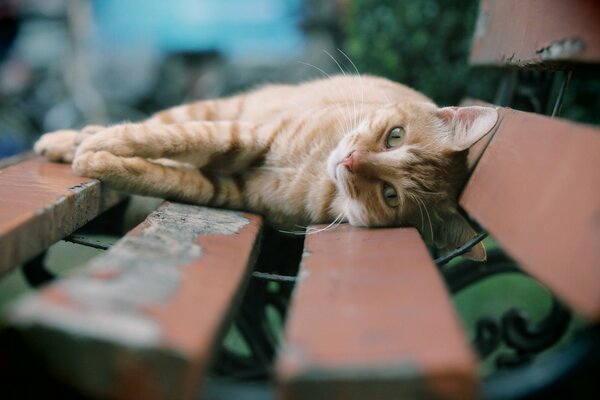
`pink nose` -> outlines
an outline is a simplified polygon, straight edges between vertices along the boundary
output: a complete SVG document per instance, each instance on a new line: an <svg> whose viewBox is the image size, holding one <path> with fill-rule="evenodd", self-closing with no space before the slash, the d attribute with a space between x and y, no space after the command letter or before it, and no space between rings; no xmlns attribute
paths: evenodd
<svg viewBox="0 0 600 400"><path fill-rule="evenodd" d="M350 172L354 172L354 166L355 160L354 155L354 151L353 151L342 161L342 165L344 165Z"/></svg>

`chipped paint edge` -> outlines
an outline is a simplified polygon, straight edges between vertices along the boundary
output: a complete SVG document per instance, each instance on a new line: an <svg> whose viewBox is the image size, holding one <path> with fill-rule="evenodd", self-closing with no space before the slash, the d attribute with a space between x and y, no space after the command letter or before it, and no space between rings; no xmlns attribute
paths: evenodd
<svg viewBox="0 0 600 400"><path fill-rule="evenodd" d="M34 257L57 241L70 234L124 199L125 197L113 191L104 189L99 181L93 180L67 188L64 193L44 206L33 210L26 220L8 230L0 239L0 251L4 254L0 259L0 277L8 273L21 264ZM32 242L30 232L38 232L42 230L46 231L46 235L38 235Z"/></svg>
<svg viewBox="0 0 600 400"><path fill-rule="evenodd" d="M111 342L115 342L124 346L141 348L162 346L163 337L161 328L151 315L144 312L143 307L166 302L178 289L177 283L163 291L159 297L153 298L134 306L136 311L121 314L93 308L99 301L93 297L86 299L86 294L93 292L88 283L100 285L127 277L124 273L132 269L125 265L115 265L114 261L103 264L103 260L109 259L119 252L123 252L124 243L138 236L139 232L132 236L126 236L105 253L91 260L73 275L55 283L38 293L29 294L15 301L7 310L6 318L11 325L24 329L40 327L66 332L70 335ZM171 266L173 271L178 275L175 280L181 277L181 270L202 255L201 246L195 243L199 237L215 234L234 235L251 223L251 219L242 212L165 202L140 225L145 229L152 226L154 218L168 210L187 208L198 210L198 215L203 215L207 212L213 215L226 216L237 221L234 227L219 228L211 225L211 220L205 221L205 225L199 229L189 243L198 251L193 251L192 258ZM70 300L67 305L53 303L41 295L49 288L56 289ZM119 272L113 279L95 278L106 269Z"/></svg>

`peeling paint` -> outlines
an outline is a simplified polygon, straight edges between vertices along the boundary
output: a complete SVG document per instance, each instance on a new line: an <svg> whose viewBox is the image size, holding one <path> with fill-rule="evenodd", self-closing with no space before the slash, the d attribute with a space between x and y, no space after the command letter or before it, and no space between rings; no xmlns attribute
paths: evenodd
<svg viewBox="0 0 600 400"><path fill-rule="evenodd" d="M99 185L99 181L95 180L91 180L93 181L85 182L76 185L69 188L69 192L70 191L74 193L77 194L85 190L94 186Z"/></svg>
<svg viewBox="0 0 600 400"><path fill-rule="evenodd" d="M311 273L310 269L308 267L304 267L306 268L301 269L298 274L297 277L297 282L299 282L303 281L309 277Z"/></svg>
<svg viewBox="0 0 600 400"><path fill-rule="evenodd" d="M162 336L160 325L144 312L145 308L166 303L181 286L181 273L183 268L201 256L203 251L197 239L205 235L234 235L251 222L238 212L172 203L168 203L151 214L137 234L126 236L100 257L95 258L76 274L55 284L53 288L66 294L76 306L70 307L60 307L35 295L22 301L15 307L12 319L19 324L38 324L47 325L80 335L123 342L128 345L146 346L159 344ZM108 275L111 279L97 279Z"/></svg>
<svg viewBox="0 0 600 400"><path fill-rule="evenodd" d="M482 11L481 11L478 16L475 27L475 30L473 36L473 40L476 40L485 36L487 32L487 26L489 19L489 13Z"/></svg>
<svg viewBox="0 0 600 400"><path fill-rule="evenodd" d="M146 317L129 313L116 313L105 310L97 309L91 312L77 308L67 307L44 300L40 297L28 296L15 304L10 311L10 319L18 323L22 328L30 326L39 325L64 331L74 332L81 336L106 339L122 343L127 345L140 347L156 345L160 342L161 332L157 323Z"/></svg>
<svg viewBox="0 0 600 400"><path fill-rule="evenodd" d="M584 41L580 38L564 38L564 39L553 42L549 45L536 50L536 54L543 60L553 60L569 58L582 52L585 46Z"/></svg>
<svg viewBox="0 0 600 400"><path fill-rule="evenodd" d="M92 271L88 274L92 277L96 279L103 280L110 280L118 278L121 274L121 271L118 269L112 269L108 268L101 271Z"/></svg>

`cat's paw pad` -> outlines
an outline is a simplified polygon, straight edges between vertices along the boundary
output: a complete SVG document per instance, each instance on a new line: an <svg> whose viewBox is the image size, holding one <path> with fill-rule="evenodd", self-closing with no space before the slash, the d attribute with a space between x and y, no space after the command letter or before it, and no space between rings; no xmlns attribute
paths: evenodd
<svg viewBox="0 0 600 400"><path fill-rule="evenodd" d="M34 145L34 151L35 153L44 157L50 161L69 162L73 161L76 146L74 141L80 132L73 130L62 130L42 135Z"/></svg>

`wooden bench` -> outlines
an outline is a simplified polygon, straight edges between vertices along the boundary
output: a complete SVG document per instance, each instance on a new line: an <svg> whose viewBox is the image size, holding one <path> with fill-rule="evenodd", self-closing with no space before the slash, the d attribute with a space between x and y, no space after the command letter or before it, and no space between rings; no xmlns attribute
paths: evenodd
<svg viewBox="0 0 600 400"><path fill-rule="evenodd" d="M460 206L514 259L522 270L538 280L558 298L548 318L536 325L514 310L498 323L484 319L475 329L474 346L470 346L448 295L487 275L518 270L510 260L493 256L488 264L467 263L439 270L413 228L370 231L342 227L308 238L293 302L289 313L284 346L276 366L282 398L292 399L478 398L520 398L538 393L568 375L567 370L574 369L573 353L580 355L579 362L598 372L600 362L598 325L600 318L600 128L504 108L499 110L501 119L495 130L474 147L468 157L474 171L460 198ZM526 1L484 0L471 54L472 65L574 69L577 65L600 61L600 29L597 23L600 7L596 1ZM586 320L592 333L570 353L563 351L554 358L537 360L511 374L499 372L483 381L477 355L491 352L484 343L506 341L524 359L559 339L569 322L561 303Z"/></svg>
<svg viewBox="0 0 600 400"><path fill-rule="evenodd" d="M257 216L171 203L165 203L103 255L96 258L76 274L44 288L34 295L20 301L10 310L9 321L19 329L20 338L56 376L95 397L124 399L133 398L156 399L193 397L218 344L229 315L243 288L256 255L255 251L262 220Z"/></svg>
<svg viewBox="0 0 600 400"><path fill-rule="evenodd" d="M414 229L385 229L372 231L341 227L307 239L304 258L286 330L285 350L279 355L278 372L283 391L289 399L335 398L344 399L412 397L421 398L474 398L481 391L476 352L467 342L440 272ZM573 310L579 313L591 324L598 324L600 316L600 231L596 222L600 211L600 188L597 184L600 167L600 129L516 111L503 109L499 127L468 182L460 201L465 210L490 233L526 272L540 281ZM479 268L494 269L493 265L482 264Z"/></svg>
<svg viewBox="0 0 600 400"><path fill-rule="evenodd" d="M566 378L577 368L598 371L600 348L600 185L600 128L502 107L498 126L469 153L472 174L459 201L465 212L490 235L513 260L494 250L488 263L461 262L448 267L432 257L415 228L363 229L341 226L307 237L305 242L283 238L264 228L259 216L166 202L111 248L68 277L57 280L12 304L3 320L9 324L0 341L0 391L17 395L58 391L97 398L192 399L203 389L203 398L270 399L276 394L283 399L518 398L541 391L538 384ZM98 183L73 176L67 166L47 163L34 158L0 169L0 271L7 273L101 214L121 198ZM565 69L600 60L597 22L598 6L591 0L564 8L564 2L484 0L471 58L472 64ZM483 320L467 334L450 296L484 277L520 269L546 286L559 299L546 320L530 324L524 315L512 312L500 321ZM515 351L517 368L486 376L479 361L503 341ZM586 335L547 358L529 359L560 339L570 320L565 307L583 318ZM249 355L241 356L222 346L227 328L235 326L247 343ZM281 347L266 326L274 324L267 311L269 307L288 317ZM506 28L519 8L519 26L525 26L542 6L549 25L529 25L527 30ZM58 385L31 387L46 375ZM259 386L235 378L241 375L263 381ZM274 271L290 275L299 266L296 278L268 274ZM11 389L2 376L22 384ZM275 288L262 278L276 280ZM286 304L293 285L290 307Z"/></svg>
<svg viewBox="0 0 600 400"><path fill-rule="evenodd" d="M10 165L0 170L0 276L45 250L48 246L70 234L118 202L122 198L117 193L103 189L98 181L76 177L72 174L68 165L48 163L39 159L31 158L14 165Z"/></svg>

